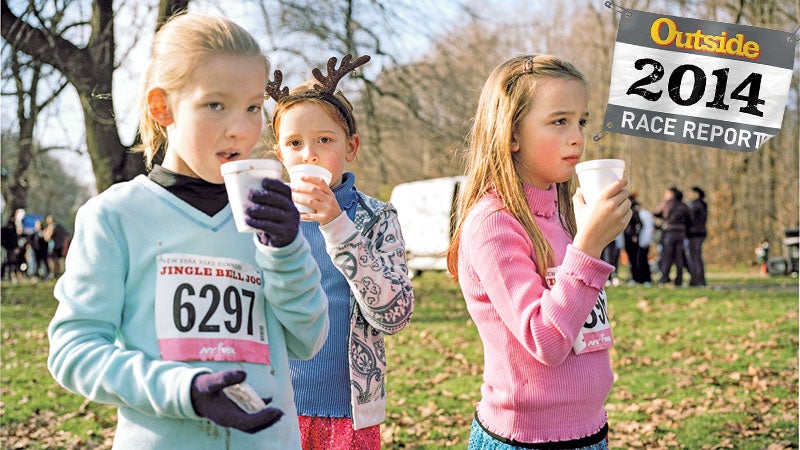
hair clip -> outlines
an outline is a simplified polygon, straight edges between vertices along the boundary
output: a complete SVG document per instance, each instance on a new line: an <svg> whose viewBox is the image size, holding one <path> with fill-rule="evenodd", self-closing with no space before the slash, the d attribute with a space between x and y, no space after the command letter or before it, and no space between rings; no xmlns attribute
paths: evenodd
<svg viewBox="0 0 800 450"><path fill-rule="evenodd" d="M368 55L364 55L351 62L352 58L352 54L348 54L342 57L341 63L338 69L336 68L337 58L332 56L327 63L327 76L323 76L322 72L317 68L312 69L312 74L321 84L315 84L314 89L320 94L325 94L334 95L339 81L348 73L365 64L372 58ZM274 70L274 81L269 79L266 88L267 94L277 102L289 95L289 87L281 87L282 79L282 72L279 70Z"/></svg>
<svg viewBox="0 0 800 450"><path fill-rule="evenodd" d="M524 74L528 74L533 73L534 69L533 68L533 57L526 59L523 71Z"/></svg>

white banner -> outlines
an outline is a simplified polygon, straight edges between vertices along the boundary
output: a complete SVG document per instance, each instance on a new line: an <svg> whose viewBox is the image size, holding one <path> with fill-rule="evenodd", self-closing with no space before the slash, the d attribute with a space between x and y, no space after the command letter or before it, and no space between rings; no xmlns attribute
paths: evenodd
<svg viewBox="0 0 800 450"><path fill-rule="evenodd" d="M748 152L755 150L780 130L792 75L795 39L792 34L761 28L633 11L629 16L623 15L617 34L608 103L604 121L607 131L641 137Z"/></svg>

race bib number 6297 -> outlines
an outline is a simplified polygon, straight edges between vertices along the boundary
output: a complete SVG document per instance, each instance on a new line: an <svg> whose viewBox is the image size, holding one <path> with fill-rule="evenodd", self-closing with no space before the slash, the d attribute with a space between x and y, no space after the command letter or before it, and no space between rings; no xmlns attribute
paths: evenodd
<svg viewBox="0 0 800 450"><path fill-rule="evenodd" d="M186 254L163 254L158 256L155 301L156 330L162 357L166 360L189 361L193 360L236 361L269 364L269 351L261 276L260 272L253 266L235 259Z"/></svg>

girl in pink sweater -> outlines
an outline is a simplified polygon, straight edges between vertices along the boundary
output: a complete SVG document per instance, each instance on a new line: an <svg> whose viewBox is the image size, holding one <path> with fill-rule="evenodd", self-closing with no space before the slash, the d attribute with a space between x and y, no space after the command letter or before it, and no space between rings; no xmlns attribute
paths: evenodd
<svg viewBox="0 0 800 450"><path fill-rule="evenodd" d="M579 188L572 197L574 170L584 151L584 130L588 116L588 93L585 77L572 65L553 56L516 56L497 67L484 85L470 135L467 165L467 182L461 198L462 211L448 254L448 270L459 282L469 311L478 329L484 348L484 372L481 393L470 435L469 449L557 448L562 449L606 449L608 425L604 404L614 381L608 352L612 339L603 286L613 267L600 260L601 250L624 229L632 213L624 178L603 191L596 205L586 205Z"/></svg>

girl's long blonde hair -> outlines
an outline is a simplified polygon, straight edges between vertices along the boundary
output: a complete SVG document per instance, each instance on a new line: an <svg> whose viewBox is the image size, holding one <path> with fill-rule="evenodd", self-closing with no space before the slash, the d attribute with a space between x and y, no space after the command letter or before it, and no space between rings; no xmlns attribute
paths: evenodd
<svg viewBox="0 0 800 450"><path fill-rule="evenodd" d="M538 263L537 268L539 275L544 279L547 268L555 265L554 252L533 218L511 147L514 132L531 109L536 107L535 98L538 81L547 78L575 79L587 84L586 77L571 64L557 57L548 55L522 55L506 61L493 70L483 87L474 119L468 138L466 173L466 183L460 194L460 212L447 255L448 270L454 279L458 280L458 253L465 218L472 208L485 193L494 187L506 210L520 222L533 243ZM574 214L571 198L574 188L572 180L557 183L558 209L562 224L569 235L574 236L576 229Z"/></svg>
<svg viewBox="0 0 800 450"><path fill-rule="evenodd" d="M152 47L151 57L145 73L141 90L139 132L143 143L133 150L143 151L148 169L152 167L152 162L158 151L165 149L168 142L166 130L150 113L147 96L152 89L163 89L168 95L184 86L199 60L210 55L256 56L262 58L265 66L265 73L269 73L269 62L254 37L242 27L225 18L192 13L179 13L166 22L155 35Z"/></svg>

